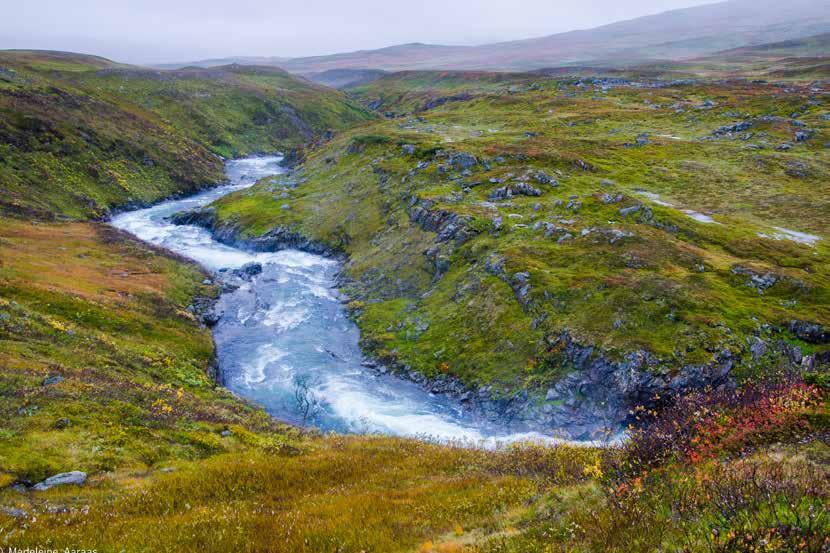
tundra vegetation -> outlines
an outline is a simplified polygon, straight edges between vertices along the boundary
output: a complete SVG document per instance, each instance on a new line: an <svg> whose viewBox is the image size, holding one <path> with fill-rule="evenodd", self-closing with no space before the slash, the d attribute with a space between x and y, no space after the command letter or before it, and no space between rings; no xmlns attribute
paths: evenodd
<svg viewBox="0 0 830 553"><path fill-rule="evenodd" d="M0 206L6 213L80 218L101 217L113 208L156 201L175 194L187 193L224 180L222 158L292 148L330 129L339 129L372 117L366 110L347 100L343 94L294 77L276 68L229 66L207 69L190 68L177 71L159 71L121 65L99 58L74 54L18 51L2 51L0 57Z"/></svg>
<svg viewBox="0 0 830 553"><path fill-rule="evenodd" d="M589 378L599 359L647 375L646 397L719 383L694 376L700 367L728 365L734 379L768 378L803 366L810 370L827 361L827 339L806 329L830 323L828 246L828 114L819 89L809 83L769 84L688 80L638 82L621 78L550 79L512 84L485 74L469 75L466 89L458 89L463 75L406 73L381 78L355 92L367 103L402 115L346 131L308 154L306 162L291 177L266 178L252 188L222 198L204 212L209 225L251 241L277 235L300 235L349 255L343 279L365 348L390 366L433 379L452 378L473 390L556 415L562 401L579 403L584 398L557 394L562 378ZM441 101L447 85L454 100Z"/></svg>
<svg viewBox="0 0 830 553"><path fill-rule="evenodd" d="M0 177L3 211L0 230L0 544L14 546L94 548L100 551L429 551L452 552L607 551L825 551L830 545L827 388L828 262L828 117L821 85L795 80L782 84L693 80L654 86L604 78L415 74L388 75L345 96L270 70L243 68L152 72L64 54L2 53L0 57ZM292 175L268 178L211 206L213 223L251 240L284 229L348 255L343 279L366 349L390 364L436 379L452 376L466 386L510 398L523 389L543 403L547 390L580 367L563 362L563 335L614 361L636 351L654 360L646 370L675 378L729 350L734 383L630 405L630 440L611 448L521 445L490 451L392 437L328 435L283 425L215 384L211 336L191 307L219 293L208 275L190 263L89 220L132 202L148 202L222 180L219 157L291 147L319 140ZM35 492L32 485L70 470L87 473L86 482ZM372 115L358 103L395 114L386 120Z"/></svg>

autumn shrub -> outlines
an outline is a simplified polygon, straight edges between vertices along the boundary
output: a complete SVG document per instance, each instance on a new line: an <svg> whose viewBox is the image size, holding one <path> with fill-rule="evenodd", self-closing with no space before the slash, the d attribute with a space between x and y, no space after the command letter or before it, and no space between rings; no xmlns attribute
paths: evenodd
<svg viewBox="0 0 830 553"><path fill-rule="evenodd" d="M684 460L693 463L743 451L764 443L790 439L809 432L810 426L804 414L823 400L826 391L817 386L793 379L785 381L746 385L734 390L709 390L690 394L678 399L658 412L636 409L647 422L641 427L633 429L621 455L612 458L613 472L624 478L655 468L672 459Z"/></svg>
<svg viewBox="0 0 830 553"><path fill-rule="evenodd" d="M684 551L740 552L747 551L826 551L830 543L830 516L827 509L830 490L827 468L799 458L783 461L778 457L764 456L726 461L712 460L689 466L675 465L607 487L605 506L580 517L576 523L585 530L582 540L606 546L630 547L634 550L657 549L671 543L676 549Z"/></svg>
<svg viewBox="0 0 830 553"><path fill-rule="evenodd" d="M635 412L645 424L630 431L630 438L621 448L606 450L598 478L600 507L588 510L575 510L568 518L562 535L591 549L614 551L666 550L723 552L752 551L827 551L830 546L830 516L827 509L830 488L827 467L800 453L811 441L819 445L820 428L812 428L810 418L823 409L826 390L793 378L780 381L750 384L735 390L708 390L687 395L653 412L640 407Z"/></svg>

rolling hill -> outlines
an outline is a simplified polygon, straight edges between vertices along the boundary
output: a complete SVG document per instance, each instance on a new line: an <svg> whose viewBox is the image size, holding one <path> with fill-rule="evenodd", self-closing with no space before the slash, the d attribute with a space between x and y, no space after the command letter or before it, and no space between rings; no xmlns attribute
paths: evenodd
<svg viewBox="0 0 830 553"><path fill-rule="evenodd" d="M0 51L0 206L5 212L80 217L100 216L116 206L157 200L175 193L188 192L223 179L222 157L285 149L310 141L329 129L338 129L371 118L368 112L336 91L298 78L274 67L227 66L209 69L189 68L173 71L159 71L123 65L97 57L58 52Z"/></svg>
<svg viewBox="0 0 830 553"><path fill-rule="evenodd" d="M682 73L711 78L732 78L736 77L753 78L815 80L830 78L830 33L823 33L818 35L797 39L732 49L693 59L640 66L633 69L659 74Z"/></svg>
<svg viewBox="0 0 830 553"><path fill-rule="evenodd" d="M390 71L430 69L523 71L546 67L579 64L619 66L662 60L679 60L700 57L727 50L750 47L760 44L798 39L830 31L830 3L826 0L794 0L784 9L772 0L731 0L726 2L670 11L611 24L591 29L566 32L538 38L475 46L453 46L416 43L397 45L380 49L292 59L265 59L262 63L279 66L293 73L307 75L341 69L372 69ZM192 62L188 65L204 65L208 62Z"/></svg>

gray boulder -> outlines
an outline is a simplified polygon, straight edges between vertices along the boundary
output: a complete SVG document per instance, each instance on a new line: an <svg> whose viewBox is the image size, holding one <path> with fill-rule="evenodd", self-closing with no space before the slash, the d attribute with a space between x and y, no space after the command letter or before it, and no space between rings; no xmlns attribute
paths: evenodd
<svg viewBox="0 0 830 553"><path fill-rule="evenodd" d="M761 338L757 337L750 338L750 350L753 360L753 361L757 361L763 357L767 353L768 349L767 344Z"/></svg>
<svg viewBox="0 0 830 553"><path fill-rule="evenodd" d="M470 169L476 165L477 165L478 161L476 157L470 154L464 153L459 153L451 155L449 162L456 168L460 170Z"/></svg>
<svg viewBox="0 0 830 553"><path fill-rule="evenodd" d="M234 274L243 278L250 278L259 274L262 273L263 268L261 263L255 262L251 262L244 265L238 269L234 271Z"/></svg>
<svg viewBox="0 0 830 553"><path fill-rule="evenodd" d="M541 184L544 184L554 186L558 186L558 181L543 171L538 171L534 176L535 180Z"/></svg>
<svg viewBox="0 0 830 553"><path fill-rule="evenodd" d="M748 281L746 283L747 286L754 288L760 293L775 285L781 278L777 275L770 272L762 274L740 265L736 265L731 270L732 273L736 275L741 275L749 277Z"/></svg>
<svg viewBox="0 0 830 553"><path fill-rule="evenodd" d="M812 132L807 130L798 131L794 134L794 138L795 142L804 142L808 140L812 137Z"/></svg>
<svg viewBox="0 0 830 553"><path fill-rule="evenodd" d="M489 198L491 201L506 200L519 195L534 197L537 197L543 195L541 191L524 182L518 182L497 189L490 194Z"/></svg>
<svg viewBox="0 0 830 553"><path fill-rule="evenodd" d="M636 206L632 206L620 209L619 212L622 217L625 217L632 214L636 213L640 210L641 206L639 205L634 205Z"/></svg>
<svg viewBox="0 0 830 553"><path fill-rule="evenodd" d="M28 512L24 510L14 507L5 507L1 510L8 515L14 518L24 518L28 516Z"/></svg>
<svg viewBox="0 0 830 553"><path fill-rule="evenodd" d="M70 472L57 474L33 486L33 490L40 491L48 490L53 487L64 485L83 485L87 478L87 474L80 471L72 471Z"/></svg>
<svg viewBox="0 0 830 553"><path fill-rule="evenodd" d="M49 386L57 384L65 380L63 376L57 375L53 375L55 376L50 376L46 378L42 381L42 386Z"/></svg>
<svg viewBox="0 0 830 553"><path fill-rule="evenodd" d="M813 344L821 344L830 343L830 329L825 328L819 324L805 321L794 320L789 323L789 330L800 339Z"/></svg>

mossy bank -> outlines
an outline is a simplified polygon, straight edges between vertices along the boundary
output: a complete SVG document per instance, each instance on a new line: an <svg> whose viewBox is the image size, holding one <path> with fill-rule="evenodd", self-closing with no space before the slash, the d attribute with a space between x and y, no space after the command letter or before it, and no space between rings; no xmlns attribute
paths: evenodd
<svg viewBox="0 0 830 553"><path fill-rule="evenodd" d="M697 84L649 89L586 82L507 83L510 77L451 76L453 101L415 117L368 124L333 137L325 131L373 118L342 95L258 67L150 73L98 58L57 53L0 54L0 170L5 216L0 227L0 547L112 551L481 552L594 551L825 551L830 536L825 356L827 315L825 114L816 88ZM49 220L97 218L116 206L182 193L221 179L221 156L282 148L308 141L289 120L267 123L272 109L297 86L313 104L291 102L295 113L328 143L308 155L306 165L288 179L269 179L213 207L216 223L254 246L280 243L348 254L344 277L369 351L435 384L443 379L501 397L551 388L574 368L562 356L578 352L593 364L600 350L614 364L636 350L659 362L643 374L682 376L724 350L733 351L731 375L745 386L682 397L660 415L639 408L636 415L651 422L621 449L517 446L488 452L388 437L323 435L283 425L218 386L211 377L213 349L210 333L197 318L198 306L219 291L197 266L94 222ZM754 386L748 377L774 373L785 351L790 367L800 353L808 384L794 377ZM447 94L444 90L415 90L391 111L404 112ZM679 209L707 214L720 224L703 224ZM795 317L819 323L783 329Z"/></svg>
<svg viewBox="0 0 830 553"><path fill-rule="evenodd" d="M275 177L214 203L207 218L226 235L267 243L291 236L349 254L345 285L366 351L414 378L427 378L436 391L453 391L476 403L496 404L494 415L510 414L547 427L570 428L572 436L585 438L628 421L631 408L687 389L720 386L790 370L813 370L827 361L828 281L828 115L816 86L686 81L642 83L615 79L571 80L543 79L492 90L489 78L482 87L474 74L469 98L346 132L308 154L307 162L291 178ZM383 88L394 75L363 86Z"/></svg>
<svg viewBox="0 0 830 553"><path fill-rule="evenodd" d="M40 218L63 217L81 218L100 217L113 208L152 202L172 195L189 193L224 180L223 159L252 153L281 151L313 141L322 134L371 118L367 111L337 92L292 76L278 69L232 66L202 70L158 71L119 64L91 56L53 52L0 51L0 206L5 214Z"/></svg>

